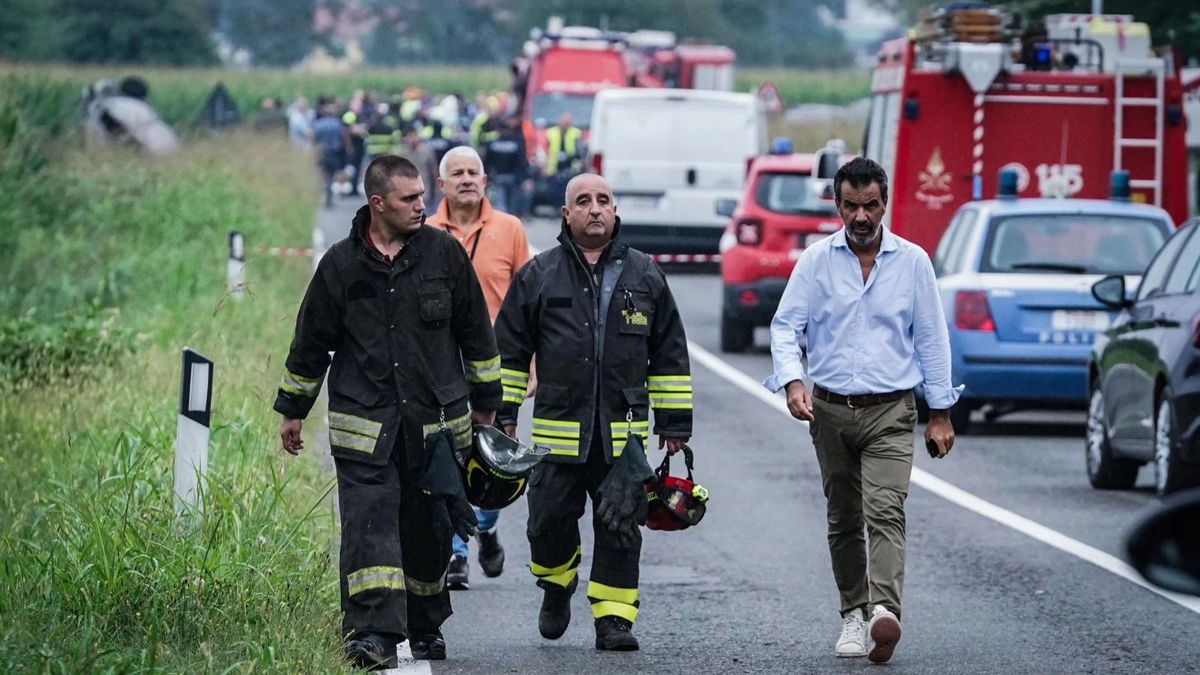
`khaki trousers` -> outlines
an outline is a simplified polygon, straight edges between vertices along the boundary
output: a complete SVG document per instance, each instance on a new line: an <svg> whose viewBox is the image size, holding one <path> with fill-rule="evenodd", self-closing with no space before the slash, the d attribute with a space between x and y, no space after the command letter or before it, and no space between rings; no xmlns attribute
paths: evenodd
<svg viewBox="0 0 1200 675"><path fill-rule="evenodd" d="M827 501L828 539L835 581L839 589L842 615L859 607L869 614L869 607L880 603L900 617L906 535L904 506L910 481L916 411L914 394L910 394L893 402L854 409L813 398L815 420L810 425L810 432L816 451Z"/></svg>

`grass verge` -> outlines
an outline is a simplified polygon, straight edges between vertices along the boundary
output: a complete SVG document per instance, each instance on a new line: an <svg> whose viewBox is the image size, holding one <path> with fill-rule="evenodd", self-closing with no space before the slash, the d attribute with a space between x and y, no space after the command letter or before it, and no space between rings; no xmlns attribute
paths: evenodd
<svg viewBox="0 0 1200 675"><path fill-rule="evenodd" d="M298 461L280 457L271 404L308 266L302 259L249 259L249 295L234 303L224 288L227 231L243 230L250 245L304 245L309 239L316 204L314 164L281 140L240 135L189 146L173 157L155 162L127 152L83 152L69 130L47 131L54 117L29 117L30 96L56 100L52 90L35 89L0 93L0 134L0 154L24 153L42 161L35 167L0 165L0 317L0 430L0 550L0 671L16 673L147 672L333 672L344 670L339 647L336 568L330 554L336 524L328 498L332 484L311 454ZM179 381L179 349L186 344L216 360L210 470L203 518L178 521L173 513L171 475Z"/></svg>

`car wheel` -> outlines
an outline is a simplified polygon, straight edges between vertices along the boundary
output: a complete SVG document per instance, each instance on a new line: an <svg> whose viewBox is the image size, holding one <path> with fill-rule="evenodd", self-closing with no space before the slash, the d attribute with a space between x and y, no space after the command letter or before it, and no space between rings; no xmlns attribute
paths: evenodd
<svg viewBox="0 0 1200 675"><path fill-rule="evenodd" d="M734 353L746 351L753 344L753 326L729 318L723 314L720 325L720 343L722 352Z"/></svg>
<svg viewBox="0 0 1200 675"><path fill-rule="evenodd" d="M973 406L971 402L964 399L959 399L955 405L951 407L949 413L950 421L956 435L966 435L969 431L971 424L971 414Z"/></svg>
<svg viewBox="0 0 1200 675"><path fill-rule="evenodd" d="M1103 393L1097 386L1092 393L1089 404L1086 432L1086 465L1089 481L1095 489L1130 489L1135 484L1139 466L1137 462L1114 457L1109 435Z"/></svg>
<svg viewBox="0 0 1200 675"><path fill-rule="evenodd" d="M1155 491L1160 496L1164 496L1195 485L1200 481L1200 467L1185 464L1179 456L1176 439L1177 433L1171 405L1171 389L1165 389L1162 393L1155 418L1154 449Z"/></svg>

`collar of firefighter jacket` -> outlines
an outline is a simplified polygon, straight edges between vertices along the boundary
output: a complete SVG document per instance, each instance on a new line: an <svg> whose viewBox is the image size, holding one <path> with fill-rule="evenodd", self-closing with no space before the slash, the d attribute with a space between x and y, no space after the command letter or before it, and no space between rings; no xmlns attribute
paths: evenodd
<svg viewBox="0 0 1200 675"><path fill-rule="evenodd" d="M620 216L615 216L613 235L601 256L601 260L611 257L624 257L628 245L620 241L620 231L621 223ZM561 230L557 240L565 247L577 252L579 250L573 238L570 233L569 224L564 216L561 222Z"/></svg>
<svg viewBox="0 0 1200 675"><path fill-rule="evenodd" d="M364 252L368 254L372 259L377 259L386 262L380 252L372 246L368 240L367 233L371 218L369 205L363 205L356 213L352 221L351 238L356 239ZM410 245L426 228L427 222L409 237L401 249L402 251Z"/></svg>

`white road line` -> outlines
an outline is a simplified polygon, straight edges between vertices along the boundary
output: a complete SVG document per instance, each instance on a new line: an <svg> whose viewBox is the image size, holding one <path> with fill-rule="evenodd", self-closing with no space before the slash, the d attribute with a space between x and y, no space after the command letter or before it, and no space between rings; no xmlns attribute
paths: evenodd
<svg viewBox="0 0 1200 675"><path fill-rule="evenodd" d="M384 675L404 675L433 674L429 660L415 660L412 655L408 641L407 640L397 645L398 667L379 671Z"/></svg>
<svg viewBox="0 0 1200 675"><path fill-rule="evenodd" d="M912 483L959 506L1112 573L1196 613L1200 613L1200 599L1163 590L1150 585L1129 565L1120 559L978 497L914 466L911 479ZM791 418L783 398L771 394L758 382L741 371L727 364L717 356L689 340L689 351L692 359L722 378ZM798 423L807 426L807 421Z"/></svg>

